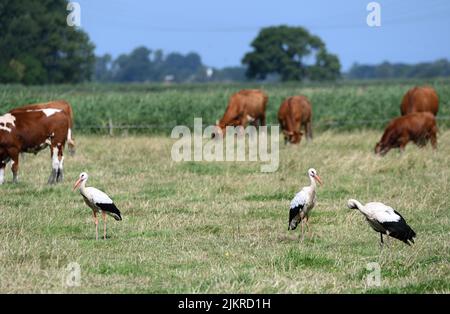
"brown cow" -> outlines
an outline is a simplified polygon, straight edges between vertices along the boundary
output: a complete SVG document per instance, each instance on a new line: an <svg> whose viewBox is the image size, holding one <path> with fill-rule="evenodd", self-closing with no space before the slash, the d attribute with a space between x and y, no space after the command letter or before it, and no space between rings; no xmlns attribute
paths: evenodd
<svg viewBox="0 0 450 314"><path fill-rule="evenodd" d="M428 86L423 87L419 87L415 87L410 89L404 96L402 100L401 107L401 114L404 115L415 112L430 112L436 116L438 112L439 102L439 98L436 92L433 88Z"/></svg>
<svg viewBox="0 0 450 314"><path fill-rule="evenodd" d="M73 113L72 109L70 105L66 100L61 100L49 101L51 102L33 104L27 105L12 109L12 110L8 112L12 113L22 111L39 111L51 113L55 110L61 110L65 112L68 118L68 124L69 128L68 129L67 142L70 154L74 156L75 150L75 142L72 136L73 124Z"/></svg>
<svg viewBox="0 0 450 314"><path fill-rule="evenodd" d="M263 91L255 89L251 90L242 90L234 94L230 97L228 105L222 119L216 124L220 131L223 135L227 126L241 126L246 127L249 122L257 127L258 120L261 126L266 125L265 117L265 113L268 97Z"/></svg>
<svg viewBox="0 0 450 314"><path fill-rule="evenodd" d="M40 111L27 111L20 110L16 111L12 111L0 117L0 184L4 183L4 174L6 165L11 159L12 163L13 182L17 182L17 177L19 165L19 154L23 152L30 153L37 153L50 145L50 149L52 162L52 171L47 183L52 184L63 180L63 149L67 139L69 126L68 124L69 118L63 110L57 111L52 110Z"/></svg>
<svg viewBox="0 0 450 314"><path fill-rule="evenodd" d="M380 141L375 145L375 153L383 156L392 148L399 148L402 153L406 145L409 141L413 141L417 146L422 147L426 145L429 139L431 140L431 144L434 149L436 149L437 145L436 135L437 131L436 121L434 115L428 112L421 113L413 113L393 119L388 125Z"/></svg>
<svg viewBox="0 0 450 314"><path fill-rule="evenodd" d="M312 140L312 107L307 97L301 95L290 97L284 100L280 107L278 114L278 119L285 138L285 143L289 142L295 144L300 143L303 134L301 131L302 126L303 126L308 140Z"/></svg>

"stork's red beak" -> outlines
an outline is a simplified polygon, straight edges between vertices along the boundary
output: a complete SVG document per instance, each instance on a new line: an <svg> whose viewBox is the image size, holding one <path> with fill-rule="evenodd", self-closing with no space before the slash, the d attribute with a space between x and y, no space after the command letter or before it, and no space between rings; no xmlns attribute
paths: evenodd
<svg viewBox="0 0 450 314"><path fill-rule="evenodd" d="M314 175L314 179L321 185L323 184L321 178L320 179L319 175L315 174L317 175Z"/></svg>
<svg viewBox="0 0 450 314"><path fill-rule="evenodd" d="M74 191L78 188L81 183L82 179L80 177L75 183L73 187L73 191Z"/></svg>

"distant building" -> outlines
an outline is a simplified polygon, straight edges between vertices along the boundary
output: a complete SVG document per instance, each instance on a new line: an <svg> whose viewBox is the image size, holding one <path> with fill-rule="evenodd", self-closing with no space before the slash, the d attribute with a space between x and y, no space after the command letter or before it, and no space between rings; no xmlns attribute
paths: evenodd
<svg viewBox="0 0 450 314"><path fill-rule="evenodd" d="M206 71L206 75L208 79L210 79L214 73L214 70L211 68L207 68Z"/></svg>
<svg viewBox="0 0 450 314"><path fill-rule="evenodd" d="M168 84L172 83L175 79L175 76L173 75L166 75L164 78L164 83Z"/></svg>

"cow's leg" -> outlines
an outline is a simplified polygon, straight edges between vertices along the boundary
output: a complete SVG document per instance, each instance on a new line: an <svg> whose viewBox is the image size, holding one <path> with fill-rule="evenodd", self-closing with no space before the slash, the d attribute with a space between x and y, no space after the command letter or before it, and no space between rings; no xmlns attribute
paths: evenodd
<svg viewBox="0 0 450 314"><path fill-rule="evenodd" d="M0 165L0 184L1 186L4 182L4 179L6 164L5 162L1 162Z"/></svg>
<svg viewBox="0 0 450 314"><path fill-rule="evenodd" d="M436 132L432 132L430 135L431 144L433 149L437 149L437 143Z"/></svg>
<svg viewBox="0 0 450 314"><path fill-rule="evenodd" d="M265 113L262 113L260 117L260 126L266 126L266 117Z"/></svg>
<svg viewBox="0 0 450 314"><path fill-rule="evenodd" d="M64 160L63 153L63 148L64 144L58 142L55 146L52 142L51 148L52 170L50 176L48 180L48 184L52 184L60 182L64 181L63 180L63 158Z"/></svg>
<svg viewBox="0 0 450 314"><path fill-rule="evenodd" d="M59 161L57 173L56 182L62 182L64 178L63 171L63 163L64 159L63 152L63 147L65 147L61 144L59 143L57 144L58 152L58 161Z"/></svg>
<svg viewBox="0 0 450 314"><path fill-rule="evenodd" d="M8 152L11 157L11 168L13 175L13 183L18 183L18 178L19 160L19 152L16 150L12 150Z"/></svg>
<svg viewBox="0 0 450 314"><path fill-rule="evenodd" d="M285 131L285 127L283 123L283 120L279 119L278 118L279 124L279 126L283 134L284 139L284 143L286 146L288 141L287 136Z"/></svg>
<svg viewBox="0 0 450 314"><path fill-rule="evenodd" d="M48 184L53 184L57 181L56 180L58 173L59 167L58 152L58 148L52 144L50 147L51 156L52 164L52 170L48 180Z"/></svg>
<svg viewBox="0 0 450 314"><path fill-rule="evenodd" d="M404 152L405 148L405 147L407 144L409 140L408 136L404 134L405 135L402 135L399 139L399 148L401 155Z"/></svg>
<svg viewBox="0 0 450 314"><path fill-rule="evenodd" d="M242 126L243 128L248 127L246 126L250 123L248 122L252 122L255 120L249 120L249 116L247 115L243 115L242 117L238 119L236 126Z"/></svg>
<svg viewBox="0 0 450 314"><path fill-rule="evenodd" d="M313 138L312 126L312 122L310 121L308 121L305 126L305 130L306 136L308 141L311 141Z"/></svg>

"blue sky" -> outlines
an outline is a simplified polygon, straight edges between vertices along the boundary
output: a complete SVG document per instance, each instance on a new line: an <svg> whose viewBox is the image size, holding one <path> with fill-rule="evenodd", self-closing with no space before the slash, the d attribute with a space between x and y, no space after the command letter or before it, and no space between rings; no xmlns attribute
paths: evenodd
<svg viewBox="0 0 450 314"><path fill-rule="evenodd" d="M110 53L115 57L122 53L127 53L141 44L151 49L161 48L166 52L176 51L183 53L194 51L200 54L204 64L216 67L239 65L243 55L250 50L250 43L261 27L284 24L295 26L304 26L324 40L329 51L338 55L345 71L353 62L374 64L384 61L412 63L435 60L439 58L450 58L450 0L379 0L381 7L381 27L369 28L366 23L368 0L349 0L343 1L321 0L310 1L288 0L267 1L263 0L228 0L224 1L204 0L193 0L189 1L175 0L148 1L142 0L77 0L81 6L81 26L89 35L96 46L96 54Z"/></svg>

